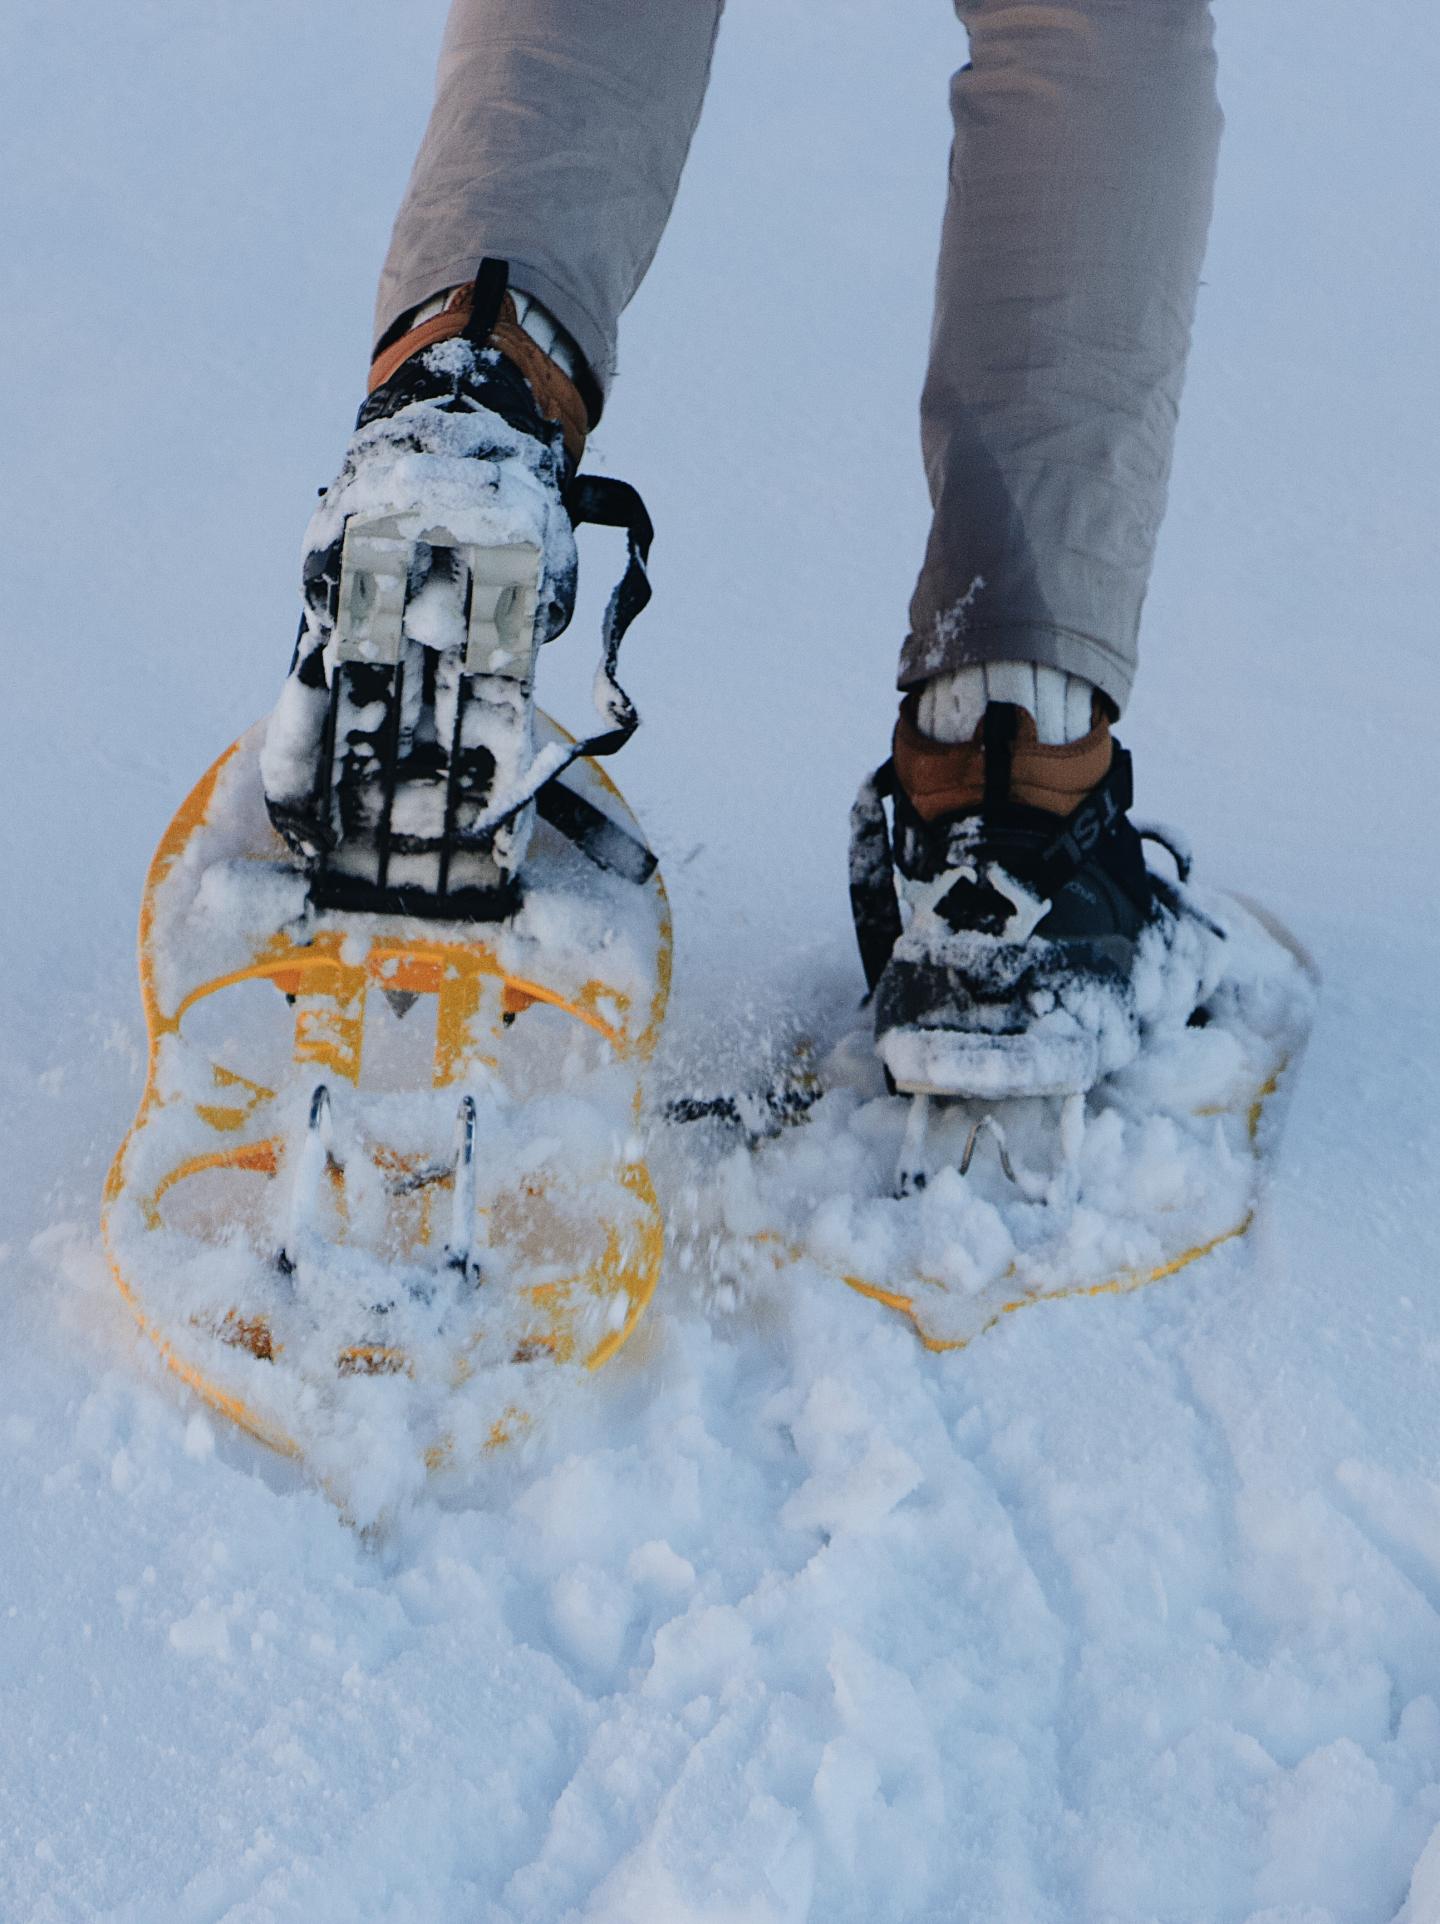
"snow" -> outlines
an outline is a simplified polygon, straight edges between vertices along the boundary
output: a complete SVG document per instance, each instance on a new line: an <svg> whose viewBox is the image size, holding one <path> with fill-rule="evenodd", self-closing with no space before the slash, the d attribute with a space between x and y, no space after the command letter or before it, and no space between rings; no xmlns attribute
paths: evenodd
<svg viewBox="0 0 1440 1924"><path fill-rule="evenodd" d="M1215 234L1138 695L1124 722L1143 813L1185 824L1201 879L1267 903L1316 956L1325 986L1257 1226L1241 1244L1136 1295L1028 1307L958 1355L927 1355L903 1321L810 1268L756 1291L686 1232L651 1311L619 1359L465 1489L410 1496L383 1531L357 1532L311 1479L200 1408L140 1337L106 1277L96 1227L103 1171L134 1110L144 1061L131 938L144 865L183 792L274 695L294 630L296 539L354 419L378 260L426 109L442 5L353 0L211 9L12 0L0 22L6 205L3 741L7 958L0 1025L0 1532L0 1916L30 1924L438 1924L762 1924L1000 1920L1038 1924L1433 1924L1440 1916L1440 1334L1433 852L1418 774L1437 723L1436 23L1401 0L1222 9L1227 139ZM883 752L892 661L925 525L914 423L958 28L941 4L732 0L677 220L634 307L592 466L636 481L656 516L655 603L627 644L628 679L647 722L616 770L661 851L675 911L678 968L667 1072L713 1084L859 990L845 903L845 822L857 779ZM578 628L542 661L548 700L582 723L613 553L587 535Z"/></svg>

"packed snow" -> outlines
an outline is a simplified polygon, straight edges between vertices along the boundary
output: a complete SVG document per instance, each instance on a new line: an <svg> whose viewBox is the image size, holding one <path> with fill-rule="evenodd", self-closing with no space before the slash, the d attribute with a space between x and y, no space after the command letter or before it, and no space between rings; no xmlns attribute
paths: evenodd
<svg viewBox="0 0 1440 1924"><path fill-rule="evenodd" d="M200 771L274 699L295 628L297 549L316 485L334 474L362 386L375 272L428 104L443 1L322 0L218 9L12 0L0 21L0 134L6 165L3 748L8 952L0 1043L0 1280L8 1321L0 1381L0 1917L8 1924L651 1924L1435 1924L1440 1918L1440 1549L1437 916L1421 772L1437 720L1437 22L1404 0L1221 9L1222 86L1229 119L1217 216L1138 694L1119 731L1135 755L1140 811L1187 827L1201 882L1263 903L1313 954L1323 985L1251 1232L1150 1289L1028 1306L958 1353L930 1354L907 1322L808 1258L756 1277L737 1257L749 1186L824 1117L747 1155L720 1143L648 1312L621 1355L465 1479L402 1488L382 1451L342 1512L317 1475L264 1450L168 1374L111 1284L98 1233L100 1189L144 1080L132 928L149 853ZM861 989L845 897L846 814L858 778L884 754L894 654L926 520L914 422L944 172L946 82L964 39L944 4L732 0L676 221L626 325L623 375L586 465L636 481L656 518L655 603L627 642L628 681L647 723L615 769L664 860L678 950L663 1086L725 1089L853 1010ZM585 535L578 625L541 660L545 704L582 727L614 543Z"/></svg>

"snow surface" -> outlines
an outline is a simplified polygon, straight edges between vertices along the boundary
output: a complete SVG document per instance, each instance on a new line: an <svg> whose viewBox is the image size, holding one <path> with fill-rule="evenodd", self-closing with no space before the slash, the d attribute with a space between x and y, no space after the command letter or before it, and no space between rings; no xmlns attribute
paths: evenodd
<svg viewBox="0 0 1440 1924"><path fill-rule="evenodd" d="M141 1086L132 922L149 850L194 776L271 700L294 633L296 552L315 486L334 473L362 380L375 271L428 101L441 1L341 0L195 6L10 0L0 19L4 217L3 895L10 938L0 1033L0 1277L8 1323L0 1390L0 1917L6 1921L650 1924L975 1920L1029 1924L1433 1924L1440 1916L1440 1492L1434 853L1424 798L1437 721L1437 19L1413 0L1282 0L1221 10L1228 144L1169 520L1148 613L1146 669L1126 724L1144 812L1186 825L1204 876L1267 902L1313 951L1327 985L1264 1213L1246 1248L1135 1296L1027 1309L958 1357L928 1357L898 1318L817 1277L755 1304L695 1270L670 1276L640 1336L571 1413L458 1500L415 1500L383 1537L358 1536L303 1477L202 1412L148 1351L100 1270L98 1188ZM858 984L844 902L846 812L859 774L883 752L892 659L925 523L914 425L958 30L943 4L732 0L678 217L626 327L625 370L593 462L638 482L657 516L656 601L627 648L645 728L625 755L624 784L664 855L680 944L671 1060L704 1070L752 1055ZM595 537L579 631L544 663L561 711L584 717L597 613L616 569Z"/></svg>

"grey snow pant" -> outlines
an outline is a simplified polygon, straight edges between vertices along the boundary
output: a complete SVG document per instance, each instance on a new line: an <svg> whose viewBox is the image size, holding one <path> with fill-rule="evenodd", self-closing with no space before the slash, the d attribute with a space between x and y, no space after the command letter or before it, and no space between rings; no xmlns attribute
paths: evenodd
<svg viewBox="0 0 1440 1924"><path fill-rule="evenodd" d="M902 688L970 662L1021 658L1088 678L1123 707L1135 672L1137 630L1168 482L1173 435L1210 212L1220 128L1209 0L955 0L972 56L951 83L955 127L929 366L921 404L922 448L935 513L899 668ZM380 289L376 335L432 293L470 278L485 254L508 259L515 284L542 302L574 337L602 393L613 375L618 320L657 249L701 107L722 0L453 0L440 61L435 108L398 218Z"/></svg>

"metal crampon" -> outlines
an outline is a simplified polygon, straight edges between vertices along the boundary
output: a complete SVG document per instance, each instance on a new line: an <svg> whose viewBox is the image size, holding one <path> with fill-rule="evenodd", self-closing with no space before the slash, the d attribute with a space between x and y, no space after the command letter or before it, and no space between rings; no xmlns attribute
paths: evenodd
<svg viewBox="0 0 1440 1924"><path fill-rule="evenodd" d="M952 1101L922 1093L909 1097L904 1134L896 1168L895 1196L903 1199L923 1192L935 1167L947 1161L945 1149L937 1148L933 1124L936 1110L956 1110L968 1124L959 1152L952 1162L962 1179L969 1176L980 1148L987 1140L993 1143L998 1165L1006 1181L1030 1201L1045 1200L1054 1178L1035 1173L1014 1161L1003 1121L989 1110L969 1121L970 1109L958 1098ZM1063 1168L1072 1164L1078 1151L1078 1130L1083 1130L1083 1095L1065 1098L1057 1140Z"/></svg>

